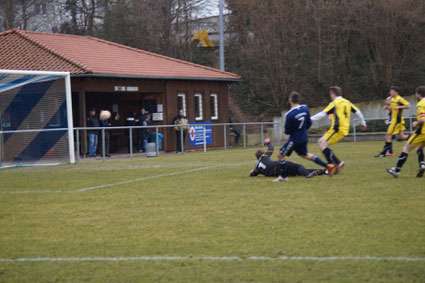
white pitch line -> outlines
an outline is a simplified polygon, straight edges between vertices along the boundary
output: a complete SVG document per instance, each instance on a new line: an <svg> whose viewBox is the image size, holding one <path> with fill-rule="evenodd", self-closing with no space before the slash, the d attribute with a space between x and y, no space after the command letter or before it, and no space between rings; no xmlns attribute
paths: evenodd
<svg viewBox="0 0 425 283"><path fill-rule="evenodd" d="M82 192L100 189L113 186L125 184L135 182L151 179L153 179L170 176L182 174L204 170L214 168L230 166L236 166L248 164L252 164L252 162L239 162L241 163L236 163L223 165L219 165L203 167L182 171L145 177L129 180L119 182L84 188L79 189L75 190L37 190L15 191L6 191L0 192L0 194L14 194L45 193L63 193Z"/></svg>
<svg viewBox="0 0 425 283"><path fill-rule="evenodd" d="M153 176L144 177L135 179L118 182L117 183L107 184L96 186L85 188L79 189L71 192L81 192L99 189L112 186L125 184L135 182L151 179L159 178L164 177L193 172L209 169L214 167L216 166L207 166L209 167L204 167L193 169L182 171L164 174Z"/></svg>
<svg viewBox="0 0 425 283"><path fill-rule="evenodd" d="M108 262L121 261L205 261L203 260L212 261L317 261L321 262L336 261L381 261L419 262L425 262L425 257L386 257L364 256L336 256L324 257L302 256L285 256L275 257L253 256L248 257L230 256L225 256L221 257L217 256L144 256L140 257L71 257L53 258L47 257L25 258L0 258L0 262L79 262L102 261Z"/></svg>
<svg viewBox="0 0 425 283"><path fill-rule="evenodd" d="M39 193L57 193L66 192L70 193L75 192L82 192L100 189L108 187L136 182L150 179L154 179L164 177L171 176L188 173L204 170L216 167L219 167L217 166L207 166L209 167L204 167L187 170L152 176L138 178L136 179L129 180L113 183L96 186L95 186L68 191L60 190L45 190L35 191L37 190L31 191L18 191L0 192L0 194L16 194Z"/></svg>

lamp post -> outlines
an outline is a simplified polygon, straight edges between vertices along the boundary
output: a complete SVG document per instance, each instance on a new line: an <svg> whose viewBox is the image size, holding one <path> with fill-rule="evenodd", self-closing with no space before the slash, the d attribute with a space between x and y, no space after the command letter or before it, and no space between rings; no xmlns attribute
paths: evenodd
<svg viewBox="0 0 425 283"><path fill-rule="evenodd" d="M219 51L220 59L220 69L221 71L225 71L224 62L224 41L223 36L224 32L223 15L223 1L225 0L219 0L219 35L220 39L219 41L220 47Z"/></svg>

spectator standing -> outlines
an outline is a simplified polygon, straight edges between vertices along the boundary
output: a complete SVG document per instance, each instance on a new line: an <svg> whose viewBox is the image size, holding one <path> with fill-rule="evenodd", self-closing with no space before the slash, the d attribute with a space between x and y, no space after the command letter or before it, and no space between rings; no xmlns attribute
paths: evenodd
<svg viewBox="0 0 425 283"><path fill-rule="evenodd" d="M229 117L230 131L234 133L235 135L235 141L236 145L239 145L239 141L241 134L239 130L232 125L233 122L230 115Z"/></svg>
<svg viewBox="0 0 425 283"><path fill-rule="evenodd" d="M105 156L107 157L111 157L110 153L109 155L110 139L110 130L106 130L105 128L104 134L105 132L105 137L104 135L105 141ZM101 127L111 127L112 125L111 121L110 119L106 119L104 120L100 120ZM99 111L102 112L103 110Z"/></svg>
<svg viewBox="0 0 425 283"><path fill-rule="evenodd" d="M88 157L90 158L94 158L96 157L96 153L98 140L98 135L99 131L97 130L89 130L87 131L88 135L88 142L89 140L88 147ZM89 112L89 116L87 119L87 127L100 127L100 121L98 117L96 115L96 109L94 108L90 108Z"/></svg>
<svg viewBox="0 0 425 283"><path fill-rule="evenodd" d="M182 151L182 146L184 152L184 145L186 138L186 133L188 129L188 127L180 127L176 126L175 129L176 132L177 146L176 152L178 153ZM187 117L183 115L183 110L179 110L178 116L174 117L173 122L174 125L187 125L188 123ZM181 143L181 136L183 133L183 146Z"/></svg>

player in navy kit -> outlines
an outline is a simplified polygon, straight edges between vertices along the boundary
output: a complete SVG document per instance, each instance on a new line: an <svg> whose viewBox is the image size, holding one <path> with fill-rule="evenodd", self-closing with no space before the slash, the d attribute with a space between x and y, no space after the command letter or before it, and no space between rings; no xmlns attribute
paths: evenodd
<svg viewBox="0 0 425 283"><path fill-rule="evenodd" d="M312 123L311 121L309 108L305 105L300 105L300 93L293 91L289 97L289 102L292 108L285 114L285 134L290 136L287 142L281 147L278 157L280 164L280 174L273 182L287 181L288 179L286 175L286 165L285 156L290 156L293 151L303 158L310 160L323 167L327 168L329 175L333 175L335 171L335 165L331 164L327 164L318 157L312 154L307 152L308 135L307 131L310 127Z"/></svg>

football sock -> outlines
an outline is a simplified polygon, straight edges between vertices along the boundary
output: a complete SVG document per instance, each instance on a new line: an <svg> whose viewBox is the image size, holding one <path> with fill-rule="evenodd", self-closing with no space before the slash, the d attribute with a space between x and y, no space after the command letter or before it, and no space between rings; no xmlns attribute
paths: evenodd
<svg viewBox="0 0 425 283"><path fill-rule="evenodd" d="M286 162L285 160L283 161L279 161L280 167L280 175L282 178L286 178L287 177L286 172Z"/></svg>
<svg viewBox="0 0 425 283"><path fill-rule="evenodd" d="M331 160L331 155L332 151L328 148L325 148L322 152L328 162L329 163L333 163L332 158Z"/></svg>
<svg viewBox="0 0 425 283"><path fill-rule="evenodd" d="M391 149L392 152L392 142L385 142L384 148L383 149L381 153L382 154L387 154L385 153Z"/></svg>
<svg viewBox="0 0 425 283"><path fill-rule="evenodd" d="M419 164L420 164L424 162L424 153L422 149L420 149L418 150L417 151L418 160Z"/></svg>
<svg viewBox="0 0 425 283"><path fill-rule="evenodd" d="M321 166L326 168L327 166L327 164L318 157L315 155L314 155L312 159L312 161Z"/></svg>
<svg viewBox="0 0 425 283"><path fill-rule="evenodd" d="M399 157L397 161L396 167L396 171L399 172L400 172L403 165L406 161L408 156L409 155L404 152L402 152Z"/></svg>
<svg viewBox="0 0 425 283"><path fill-rule="evenodd" d="M335 164L338 165L341 163L341 162L331 150L331 157Z"/></svg>
<svg viewBox="0 0 425 283"><path fill-rule="evenodd" d="M392 143L389 143L388 153L389 152L391 154L393 154L393 150Z"/></svg>

